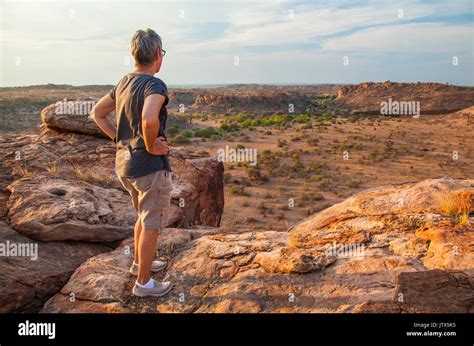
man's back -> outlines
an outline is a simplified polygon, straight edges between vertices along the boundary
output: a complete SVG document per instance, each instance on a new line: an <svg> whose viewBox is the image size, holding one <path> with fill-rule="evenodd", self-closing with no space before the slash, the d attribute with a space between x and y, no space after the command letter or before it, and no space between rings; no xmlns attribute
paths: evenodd
<svg viewBox="0 0 474 346"><path fill-rule="evenodd" d="M158 136L166 137L164 132L166 127L167 115L166 105L168 101L166 84L159 79L147 74L133 73L127 73L110 92L109 95L115 100L116 108L117 127L116 140L117 145L116 166L117 174L121 177L125 177L136 178L147 175L160 170L171 170L169 162L168 155L158 156L149 154L145 148L145 144L142 129L142 112L145 98L153 94L162 94L166 99L159 115L160 125Z"/></svg>

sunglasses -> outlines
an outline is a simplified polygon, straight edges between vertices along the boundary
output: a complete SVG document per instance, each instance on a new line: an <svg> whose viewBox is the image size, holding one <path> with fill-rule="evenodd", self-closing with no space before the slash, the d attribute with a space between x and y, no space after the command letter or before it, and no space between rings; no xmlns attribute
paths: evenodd
<svg viewBox="0 0 474 346"><path fill-rule="evenodd" d="M165 56L166 54L166 50L162 49L162 56Z"/></svg>

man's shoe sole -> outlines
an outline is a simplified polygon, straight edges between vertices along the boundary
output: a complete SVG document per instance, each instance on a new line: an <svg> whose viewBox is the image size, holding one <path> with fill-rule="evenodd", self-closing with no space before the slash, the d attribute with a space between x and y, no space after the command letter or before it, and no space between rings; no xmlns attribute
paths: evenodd
<svg viewBox="0 0 474 346"><path fill-rule="evenodd" d="M145 297L150 296L157 297L161 297L165 295L171 291L173 287L173 285L170 285L169 289L162 293L139 293L134 290L133 289L133 294L138 297Z"/></svg>

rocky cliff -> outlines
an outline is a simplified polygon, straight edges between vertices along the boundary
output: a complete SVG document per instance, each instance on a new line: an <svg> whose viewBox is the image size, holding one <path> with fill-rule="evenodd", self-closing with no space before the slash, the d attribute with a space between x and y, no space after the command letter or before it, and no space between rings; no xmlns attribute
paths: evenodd
<svg viewBox="0 0 474 346"><path fill-rule="evenodd" d="M173 290L167 297L138 299L130 295L133 280L127 271L132 256L126 251L132 244L132 239L125 240L116 250L93 257L79 267L63 289L45 304L42 312L356 312L473 312L474 290L473 217L468 215L474 211L474 180L436 179L415 183L382 187L365 191L310 217L286 232L271 231L223 234L213 228L199 231L168 229L158 249L159 254L170 262L163 278L176 284Z"/></svg>
<svg viewBox="0 0 474 346"><path fill-rule="evenodd" d="M381 106L381 102L388 102L389 99L400 102L419 102L422 114L446 114L457 111L472 106L474 98L474 88L435 83L399 83L387 81L383 83L376 83L372 82L362 83L357 85L345 86L339 89L335 103L340 107L348 109L355 113L367 113L380 114Z"/></svg>
<svg viewBox="0 0 474 346"><path fill-rule="evenodd" d="M37 258L21 257L11 251L0 258L0 311L37 311L46 300L63 286L77 267L90 257L115 249L120 242L132 235L136 216L131 206L130 197L123 190L114 172L115 149L112 141L102 138L86 114L73 116L55 114L53 104L42 112L43 127L39 135L1 135L0 140L0 154L2 158L0 169L0 242L2 253L10 248L14 249L20 246L37 247ZM168 227L219 227L224 205L223 182L223 165L214 158L189 155L176 151L171 154L171 163L173 171L172 211Z"/></svg>

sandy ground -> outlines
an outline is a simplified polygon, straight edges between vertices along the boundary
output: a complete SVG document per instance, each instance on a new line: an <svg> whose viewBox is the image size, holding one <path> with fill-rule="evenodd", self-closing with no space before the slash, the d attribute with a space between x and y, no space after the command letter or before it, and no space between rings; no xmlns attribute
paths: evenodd
<svg viewBox="0 0 474 346"><path fill-rule="evenodd" d="M234 149L238 144L257 151L258 169L264 179L257 182L245 163L225 162L225 208L221 226L249 230L285 230L308 215L340 201L364 189L387 184L398 183L441 177L473 178L474 166L474 139L472 135L474 122L469 123L467 118L455 113L450 115L422 115L418 120L411 117L391 117L369 116L357 121L349 117L338 117L326 122L324 127L315 126L321 119L311 119L313 128L304 129L305 124L294 124L284 129L278 126L257 127L253 130L245 129L229 133L225 137L208 139L192 138L192 143L177 148L197 153L205 151L212 155L228 146ZM26 88L0 89L0 133L37 133L41 122L39 112L45 106L63 98L100 96L109 90L111 86L90 86L82 87L60 86L43 86ZM192 124L180 125L179 132L187 129L213 127L219 129L223 119L194 119ZM264 153L268 149L267 156L275 158L271 168Z"/></svg>
<svg viewBox="0 0 474 346"><path fill-rule="evenodd" d="M474 137L470 135L473 125L468 123L467 119L454 115L423 115L418 120L410 117L381 119L377 117L369 117L354 123L342 118L322 130L318 128L304 129L298 124L289 129L281 130L269 127L258 127L255 131L241 130L239 136L223 139L194 139L192 144L180 147L195 152L206 151L213 156L226 147L235 147L239 144L257 151L262 174L268 177L268 181L262 184L252 181L244 167L232 162L225 162L226 185L225 196L225 209L222 221L223 227L240 227L244 230L285 229L316 211L338 202L362 190L382 185L417 181L444 176L472 179L474 170ZM288 157L278 159L283 166L292 166L296 160L292 157L297 152L304 167L318 167L309 171L309 177L298 177L297 169L289 169L295 173L287 176L269 176L261 159L263 151L268 148L272 153L283 152L283 148L278 147L278 140L287 140ZM194 127L219 126L219 120L195 121ZM234 195L231 186L241 186L247 184L251 186L243 186L248 196ZM292 137L301 137L300 141L292 141ZM310 145L307 139L313 139Z"/></svg>

